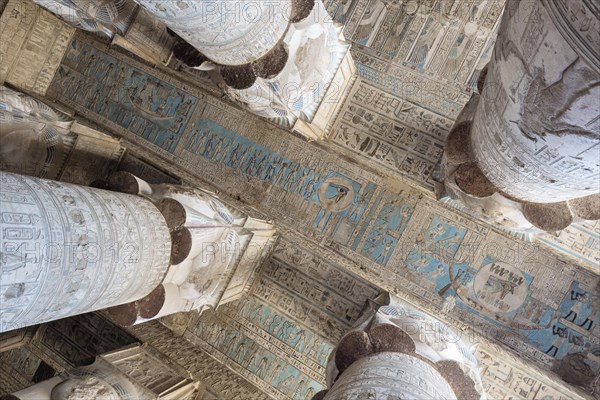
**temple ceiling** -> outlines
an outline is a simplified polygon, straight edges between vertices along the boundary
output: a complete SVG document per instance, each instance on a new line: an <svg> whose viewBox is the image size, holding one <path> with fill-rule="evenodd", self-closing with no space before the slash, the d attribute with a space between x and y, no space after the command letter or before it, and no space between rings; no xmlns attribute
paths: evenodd
<svg viewBox="0 0 600 400"><path fill-rule="evenodd" d="M2 52L15 55L10 68L0 71L4 80L19 84L119 137L130 152L186 182L216 189L227 199L281 227L281 237L270 261L264 264L251 297L200 315L190 315L177 323L182 336L251 383L246 393L256 387L272 398L309 398L323 387L326 356L356 319L366 301L387 289L481 342L477 353L488 398L575 398L578 394L570 391L556 376L589 392L600 390L599 266L600 222L578 223L555 235L531 243L484 224L457 209L434 199L434 177L447 135L457 115L472 94L480 72L490 58L504 1L441 1L331 0L324 3L336 22L343 24L359 74L328 137L322 142L307 142L261 119L194 85L202 81L162 68L153 68L82 32L75 32L41 12L56 39L32 52L38 57L24 81L14 65L30 56L23 49L2 47ZM16 35L34 20L14 17L1 33L14 33L15 40L30 40L35 33ZM216 389L244 396L244 391L222 386ZM141 339L154 340L138 328L132 329ZM169 353L165 338L158 349ZM51 56L64 53L62 60Z"/></svg>

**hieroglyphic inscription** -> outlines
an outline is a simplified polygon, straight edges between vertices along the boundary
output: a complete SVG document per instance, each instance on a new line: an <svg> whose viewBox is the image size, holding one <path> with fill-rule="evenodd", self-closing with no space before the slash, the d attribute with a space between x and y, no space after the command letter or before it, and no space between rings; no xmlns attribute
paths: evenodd
<svg viewBox="0 0 600 400"><path fill-rule="evenodd" d="M487 79L498 84L486 86L473 121L472 138L473 152L479 167L488 179L501 191L523 201L536 202L559 202L598 193L600 189L598 158L598 135L600 131L600 107L598 103L600 76L598 69L600 57L597 46L600 41L597 31L592 35L578 31L584 23L587 30L600 24L596 6L578 1L571 10L554 2L513 2L504 16ZM551 71L546 68L546 61L560 55ZM573 14L576 8L586 16Z"/></svg>
<svg viewBox="0 0 600 400"><path fill-rule="evenodd" d="M268 392L268 384L291 398L303 398L303 390L307 389L306 399L313 391L300 385L292 391L285 383L288 377L270 378L268 367L272 363L281 364L285 362L302 373L296 380L307 382L306 377L322 384L325 373L324 366L332 347L352 325L357 318L368 298L374 298L380 291L361 279L345 271L338 265L318 256L290 241L284 239L276 246L271 261L262 267L260 284L255 288L253 296L234 307L221 307L218 316L203 315L192 329L195 335L222 354L222 358L227 365L240 364L250 372L252 381ZM246 339L239 339L236 345L239 350L231 351L229 342L220 342L218 338L222 335L223 329L240 332ZM241 355L250 346L255 362L249 361ZM285 371L287 367L281 366L281 371ZM218 326L225 323L225 328Z"/></svg>
<svg viewBox="0 0 600 400"><path fill-rule="evenodd" d="M393 398L400 393L407 398L437 399L454 398L455 394L448 383L433 366L418 358L407 354L390 352L383 352L378 354L366 356L353 363L340 377L330 390L328 396L335 399L352 398Z"/></svg>
<svg viewBox="0 0 600 400"><path fill-rule="evenodd" d="M550 235L540 238L540 241L548 245L553 250L571 257L580 262L585 263L592 272L598 274L600 271L600 221L587 221L580 223L575 223L564 229L556 236Z"/></svg>
<svg viewBox="0 0 600 400"><path fill-rule="evenodd" d="M309 399L324 387L325 365L333 344L323 340L318 334L292 321L286 316L257 299L252 297L235 305L230 304L220 308L218 312L206 312L188 327L187 337L202 348L217 356L218 359L275 398L285 399L290 398Z"/></svg>
<svg viewBox="0 0 600 400"><path fill-rule="evenodd" d="M400 76L395 68L405 66L405 72L411 76L405 83L427 82L426 77L435 77L438 81L446 80L448 87L457 84L474 86L478 75L491 56L488 50L495 41L495 32L504 4L504 0L481 1L449 1L437 0L417 1L359 0L345 1L329 0L324 3L336 22L345 24L345 35L353 44L355 58L366 68L359 68L360 75L371 82L381 81L385 77ZM418 103L433 111L452 117L452 110L442 103L438 93L431 92ZM398 89L388 85L384 90L393 91Z"/></svg>
<svg viewBox="0 0 600 400"><path fill-rule="evenodd" d="M435 165L441 157L446 136L453 124L452 120L433 113L396 96L388 94L361 81L357 81L339 116L331 136L335 143L352 150L392 170L407 176L424 186L431 189L433 185L431 175Z"/></svg>
<svg viewBox="0 0 600 400"><path fill-rule="evenodd" d="M191 373L194 378L206 384L215 390L223 399L265 400L270 398L254 386L229 369L197 346L182 338L175 338L170 330L157 321L149 321L149 322L131 327L130 331L139 338L175 361Z"/></svg>
<svg viewBox="0 0 600 400"><path fill-rule="evenodd" d="M22 90L44 95L57 69L76 28L71 27L49 12L31 2L23 0L10 0L0 18L0 57L2 61L0 68L0 82L7 82Z"/></svg>
<svg viewBox="0 0 600 400"><path fill-rule="evenodd" d="M98 355L121 348L136 342L136 338L97 313L87 313L50 322L42 326L33 345L64 368L83 365L93 362L94 358Z"/></svg>
<svg viewBox="0 0 600 400"><path fill-rule="evenodd" d="M126 348L108 353L100 356L105 360L128 377L128 379L142 386L157 395L167 397L168 393L174 389L192 381L186 377L189 373L182 367L176 363L176 360L171 360L155 350L150 346L145 345Z"/></svg>
<svg viewBox="0 0 600 400"><path fill-rule="evenodd" d="M536 371L514 362L508 357L499 355L490 348L483 346L478 346L475 352L480 368L483 385L488 398L496 400L540 400L544 399L567 400L583 400L583 397L558 385L547 377L541 375Z"/></svg>
<svg viewBox="0 0 600 400"><path fill-rule="evenodd" d="M2 265L0 291L3 307L0 330L4 331L111 306L141 298L150 292L160 283L169 264L170 250L170 238L166 224L160 213L149 201L127 195L2 172L1 176L0 197L2 204L0 223L2 238ZM39 298L47 299L42 303Z"/></svg>
<svg viewBox="0 0 600 400"><path fill-rule="evenodd" d="M233 3L226 3L214 4L192 1L182 2L165 2L157 0L139 0L138 2L152 15L162 21L185 40L215 62L224 65L242 65L253 61L265 54L277 44L285 34L288 28L292 6L290 0L284 0L273 2L254 2L247 0L243 0Z"/></svg>
<svg viewBox="0 0 600 400"><path fill-rule="evenodd" d="M268 302L270 306L278 309L333 343L337 342L356 320L368 299L374 299L379 293L379 289L344 270L342 266L315 254L310 250L284 238L280 240L275 249L270 263L266 264L261 272L261 284L256 287L254 295Z"/></svg>
<svg viewBox="0 0 600 400"><path fill-rule="evenodd" d="M567 354L583 354L594 347L597 335L594 311L589 308L597 279L589 276L579 267L566 264L536 245L521 243L493 231L470 218L426 198L418 191L340 158L326 146L314 145L289 136L280 140L285 133L214 98L203 97L175 150L170 152L83 106L79 106L67 95L57 95L58 99L90 118L110 128L149 154L160 155L155 160L162 169L205 181L234 197L238 196L285 227L301 232L304 237L320 244L329 257L341 257L344 267L387 290L402 292L438 313L445 309L454 323L463 322L482 332L493 331L492 338L519 352L547 370ZM151 71L134 62L110 52L116 59L200 98L201 93L157 71ZM577 334L557 345L557 352L541 344L554 341L553 324L560 323L555 332L564 325L557 318L563 318ZM577 302L569 299L574 281L586 294L577 317L568 314ZM595 371L591 355L583 363ZM238 372L253 375L235 362ZM525 285L527 289L526 300L520 305ZM547 269L552 268L554 275L550 280ZM510 264L514 269L506 268L502 263ZM495 309L496 299L500 308Z"/></svg>
<svg viewBox="0 0 600 400"><path fill-rule="evenodd" d="M197 98L181 91L166 82L158 80L124 64L103 52L88 46L74 38L54 80L62 92L74 101L84 105L95 112L144 138L152 141L167 151L173 152L178 143L197 102Z"/></svg>
<svg viewBox="0 0 600 400"><path fill-rule="evenodd" d="M448 1L438 0L397 2L385 0L357 0L341 2L331 0L324 2L336 22L345 24L345 35L353 44L353 56L356 61L359 74L365 81L381 89L417 104L433 112L453 119L468 99L469 91L467 85L474 89L481 70L490 59L500 15L504 4L504 0L480 1Z"/></svg>
<svg viewBox="0 0 600 400"><path fill-rule="evenodd" d="M361 58L356 56L359 75L362 79L377 88L409 101L437 114L453 119L457 117L459 112L468 101L470 92L466 91L456 84L445 84L427 76L422 76L407 66L395 65L390 66L387 73L380 73L368 65L361 63Z"/></svg>
<svg viewBox="0 0 600 400"><path fill-rule="evenodd" d="M438 304L440 311L453 313L476 329L517 350L524 356L553 368L564 368L560 373L575 373L567 365L585 370L587 379L581 378L587 386L598 376L600 365L594 361L594 354L600 343L600 330L596 324L600 314L596 291L600 279L584 270L565 263L532 244L515 241L493 232L457 215L452 216L429 200L424 200L417 209L405 234L417 240L412 246L403 246L408 254L395 253L407 267L398 271L397 285L414 292L425 301ZM502 331L493 332L499 326Z"/></svg>

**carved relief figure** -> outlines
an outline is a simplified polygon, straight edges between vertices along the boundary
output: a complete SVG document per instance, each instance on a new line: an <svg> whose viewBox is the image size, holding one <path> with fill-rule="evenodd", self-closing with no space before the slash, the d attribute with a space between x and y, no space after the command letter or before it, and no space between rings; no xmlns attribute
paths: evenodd
<svg viewBox="0 0 600 400"><path fill-rule="evenodd" d="M547 351L546 349L546 354L556 358L561 346L567 341L569 336L568 331L565 327L559 327L555 325L552 328L552 334L556 337Z"/></svg>
<svg viewBox="0 0 600 400"><path fill-rule="evenodd" d="M436 48L446 32L449 23L442 18L429 17L420 34L414 46L411 54L407 61L423 69L428 63L433 55Z"/></svg>
<svg viewBox="0 0 600 400"><path fill-rule="evenodd" d="M594 324L594 309L592 308L594 304L598 305L598 297L590 293L576 290L571 290L570 296L570 300L574 302L567 314L563 316L567 321L575 323L586 330L591 331Z"/></svg>
<svg viewBox="0 0 600 400"><path fill-rule="evenodd" d="M536 141L548 134L555 135L563 135L572 134L587 138L596 140L600 137L598 132L592 129L593 121L580 121L578 117L578 110L582 107L595 106L588 104L590 96L596 98L600 97L600 74L592 69L578 58L564 70L558 81L548 83L545 71L538 69L533 70L533 79L528 88L522 105L521 118L518 125L522 133L532 140ZM590 129L585 128L590 125Z"/></svg>

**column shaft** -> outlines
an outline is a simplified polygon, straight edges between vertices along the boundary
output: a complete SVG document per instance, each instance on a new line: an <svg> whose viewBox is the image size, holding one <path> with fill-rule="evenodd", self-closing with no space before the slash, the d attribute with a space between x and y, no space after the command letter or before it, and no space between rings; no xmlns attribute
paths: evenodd
<svg viewBox="0 0 600 400"><path fill-rule="evenodd" d="M250 63L265 54L279 42L287 30L292 9L291 0L256 1L252 0L213 1L201 0L167 1L161 0L135 0L163 22L191 45L215 62L224 65L240 65Z"/></svg>
<svg viewBox="0 0 600 400"><path fill-rule="evenodd" d="M140 197L2 172L0 176L1 235L1 277L0 296L2 307L0 319L0 332L121 304L142 298L160 284L169 266L171 243L169 231L163 216L151 202Z"/></svg>
<svg viewBox="0 0 600 400"><path fill-rule="evenodd" d="M449 384L434 367L413 356L400 353L387 352L377 354L360 359L354 363L344 372L324 399L345 399L352 400L376 398L398 399L402 398L413 399L452 399L456 397Z"/></svg>
<svg viewBox="0 0 600 400"><path fill-rule="evenodd" d="M478 165L485 175L498 189L519 200L540 203L552 203L590 195L600 191L600 117L600 33L600 13L596 2L581 0L546 0L531 2L508 1L504 16L482 95L473 123L471 142Z"/></svg>

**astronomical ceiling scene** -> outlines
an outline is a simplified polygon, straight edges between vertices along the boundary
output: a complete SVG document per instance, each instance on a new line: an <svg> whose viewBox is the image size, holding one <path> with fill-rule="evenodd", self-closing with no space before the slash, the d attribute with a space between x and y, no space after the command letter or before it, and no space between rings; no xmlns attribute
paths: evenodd
<svg viewBox="0 0 600 400"><path fill-rule="evenodd" d="M600 7L590 0L103 0L0 0L0 399L339 400L457 399L498 400L600 399Z"/></svg>

